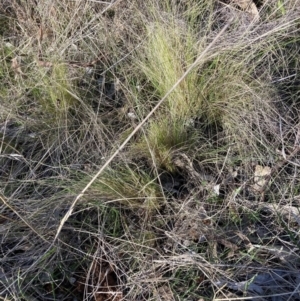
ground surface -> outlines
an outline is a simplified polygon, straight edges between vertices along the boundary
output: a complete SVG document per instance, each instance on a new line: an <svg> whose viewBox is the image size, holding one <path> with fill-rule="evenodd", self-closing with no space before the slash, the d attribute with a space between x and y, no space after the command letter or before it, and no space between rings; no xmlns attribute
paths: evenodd
<svg viewBox="0 0 300 301"><path fill-rule="evenodd" d="M300 162L299 94L300 4L299 0L229 1L111 1L23 1L14 0L0 2L0 239L0 300L93 300L98 301L111 300L184 300L189 301L212 300L300 300L300 211L300 178L298 170Z"/></svg>

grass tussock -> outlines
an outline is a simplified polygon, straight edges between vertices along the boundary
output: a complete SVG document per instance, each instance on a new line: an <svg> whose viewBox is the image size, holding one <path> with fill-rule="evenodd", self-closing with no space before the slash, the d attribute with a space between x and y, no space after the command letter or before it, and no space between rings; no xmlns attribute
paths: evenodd
<svg viewBox="0 0 300 301"><path fill-rule="evenodd" d="M299 300L299 189L299 44L299 0L250 1L247 7L243 1L133 1L98 2L94 1L21 1L13 0L0 3L0 238L0 295L3 300L249 300ZM113 160L98 177L94 176L112 156ZM135 133L130 141L120 147L131 133ZM198 64L183 76L197 59ZM218 36L224 25L226 30Z"/></svg>

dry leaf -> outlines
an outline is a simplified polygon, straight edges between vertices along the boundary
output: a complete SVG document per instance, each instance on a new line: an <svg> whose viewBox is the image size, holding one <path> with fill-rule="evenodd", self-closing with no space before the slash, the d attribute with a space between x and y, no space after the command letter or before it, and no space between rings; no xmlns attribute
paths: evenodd
<svg viewBox="0 0 300 301"><path fill-rule="evenodd" d="M134 115L136 114L132 112L128 112L127 115L130 119L135 120L137 120L138 119L136 115Z"/></svg>
<svg viewBox="0 0 300 301"><path fill-rule="evenodd" d="M215 194L218 195L220 194L220 184L216 185L214 185L213 188Z"/></svg>
<svg viewBox="0 0 300 301"><path fill-rule="evenodd" d="M266 177L270 175L271 173L271 168L267 166L264 167L260 165L256 165L255 169L254 178L254 185L252 185L252 188L257 191L258 191L265 185L266 181Z"/></svg>
<svg viewBox="0 0 300 301"><path fill-rule="evenodd" d="M12 68L16 74L16 75L20 74L18 75L24 75L24 74L21 69L19 62L19 57L17 56L11 60L12 64L11 65Z"/></svg>
<svg viewBox="0 0 300 301"><path fill-rule="evenodd" d="M266 208L271 211L274 215L282 214L282 217L290 223L290 222L297 223L300 227L300 209L297 207L289 205L285 205L283 206L275 204L264 204L263 208L265 209Z"/></svg>
<svg viewBox="0 0 300 301"><path fill-rule="evenodd" d="M254 21L258 21L259 19L259 13L257 8L255 4L252 0L232 0L233 2L243 10L250 14L253 18Z"/></svg>

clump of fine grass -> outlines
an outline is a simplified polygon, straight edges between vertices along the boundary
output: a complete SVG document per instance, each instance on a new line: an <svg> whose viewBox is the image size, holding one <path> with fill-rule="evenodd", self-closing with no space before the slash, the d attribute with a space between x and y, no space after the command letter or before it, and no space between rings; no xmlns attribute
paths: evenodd
<svg viewBox="0 0 300 301"><path fill-rule="evenodd" d="M63 113L66 115L68 115L69 110L79 105L78 102L78 96L77 98L75 92L72 91L72 84L68 80L68 76L66 66L60 65L54 65L52 69L50 74L42 74L42 82L39 88L42 93L38 95L37 100L40 101L42 111L46 112L55 119L57 116L58 120L60 117L59 115Z"/></svg>
<svg viewBox="0 0 300 301"><path fill-rule="evenodd" d="M183 22L177 19L169 11L166 15L165 23L160 23L159 15L154 16L154 22L149 25L147 23L148 37L145 46L139 60L136 62L138 67L143 74L148 84L141 90L142 96L137 96L138 100L135 105L138 107L148 106L147 102L143 102L143 97L145 95L155 100L163 97L172 87L177 80L194 60L199 50L191 28ZM198 77L197 72L193 71L179 84L166 100L162 110L149 125L146 136L137 145L137 149L141 154L146 153L148 148L154 152L157 166L162 167L169 171L174 171L175 167L170 160L171 154L182 147L189 148L192 143L195 135L188 124L198 115L202 100L197 85ZM147 94L147 86L150 90Z"/></svg>
<svg viewBox="0 0 300 301"><path fill-rule="evenodd" d="M139 209L144 210L149 213L159 210L164 203L164 199L159 186L153 178L142 170L135 170L127 166L123 167L119 166L115 168L108 170L99 178L93 186L91 193L92 203L97 204L97 197L103 198L105 202L119 203L126 207L134 210ZM99 203L102 202L100 198Z"/></svg>
<svg viewBox="0 0 300 301"><path fill-rule="evenodd" d="M150 122L146 135L132 147L132 152L139 157L144 157L148 158L148 164L158 167L172 173L177 170L172 158L179 151L183 152L191 149L197 139L196 133L189 129L191 128L187 121L178 119L173 120L165 119L161 119Z"/></svg>
<svg viewBox="0 0 300 301"><path fill-rule="evenodd" d="M257 4L261 19L252 22L249 14L237 5L215 1L168 1L164 3L154 0L146 3L138 1L113 3L56 1L49 3L30 1L23 3L13 1L5 16L5 30L2 29L0 78L6 83L0 89L3 100L0 105L0 183L1 187L0 224L4 233L0 250L3 258L0 282L1 296L15 300L99 299L161 300L206 300L256 298L260 295L280 295L283 300L294 298L298 285L299 256L297 252L299 219L298 193L300 181L298 175L299 155L297 151L299 118L298 83L299 18L295 12L300 1L266 1ZM58 239L51 245L65 214L78 194L130 131L170 89L215 37L218 31L233 16L234 20L226 32L204 56L198 66L187 75L132 140L93 184L73 209L73 214L64 222ZM271 171L268 175L257 174L255 170L264 169ZM14 57L19 64L13 68L11 61ZM107 93L113 87L115 93Z"/></svg>
<svg viewBox="0 0 300 301"><path fill-rule="evenodd" d="M145 47L145 58L140 63L140 67L142 71L146 76L148 80L153 86L155 93L158 98L162 98L172 87L177 80L183 74L185 70L193 61L198 53L197 44L191 32L185 32L189 29L184 28L184 24L180 24L177 20L166 20L166 24L154 23L149 29L147 45ZM165 109L170 119L182 119L191 117L191 111L193 108L193 114L197 114L198 110L201 105L201 99L199 96L199 91L197 85L197 76L196 72L191 72L178 86L166 101Z"/></svg>
<svg viewBox="0 0 300 301"><path fill-rule="evenodd" d="M274 91L265 81L254 74L255 68L254 59L257 67L261 64L262 50L268 43L268 39L254 49L247 49L242 32L241 37L229 46L220 44L203 59L198 70L194 70L187 75L166 100L161 111L157 113L153 122L149 124L146 134L139 144L139 150L150 149L156 154L156 164L170 171L175 169L170 155L185 144L185 149L192 149L193 137L204 138L201 129L186 125L195 124L212 129L214 133L223 131L226 136L231 138L227 142L235 144L235 148L242 156L249 151L250 144L254 154L262 157L271 150L264 137L258 132L259 138L253 137L252 129L261 126L262 122L266 123L266 127L271 127L277 114L270 106L270 101L276 97ZM206 36L201 37L190 22L195 19L178 14L176 10L168 13L162 21L159 15L153 17L154 21L148 28L148 36L142 54L138 56L137 66L146 80L141 91L141 96L137 95L136 107L144 107L143 99L147 94L153 100L162 98L190 65L206 45ZM204 32L211 30L213 21L202 28ZM153 157L150 152L146 157L153 162ZM241 124L245 125L241 131ZM192 138L185 141L185 137ZM162 135L166 138L159 139ZM229 42L231 38L229 34L228 38Z"/></svg>

